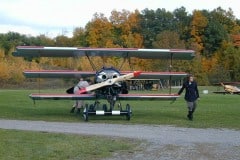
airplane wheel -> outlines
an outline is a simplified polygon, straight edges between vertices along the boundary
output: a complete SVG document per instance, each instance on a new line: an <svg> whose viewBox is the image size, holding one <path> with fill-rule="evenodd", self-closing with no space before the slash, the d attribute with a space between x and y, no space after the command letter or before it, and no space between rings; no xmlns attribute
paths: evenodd
<svg viewBox="0 0 240 160"><path fill-rule="evenodd" d="M95 109L95 108L93 104L91 104L89 108L90 111L94 111Z"/></svg>
<svg viewBox="0 0 240 160"><path fill-rule="evenodd" d="M129 120L130 120L131 116L132 113L131 108L129 104L127 104L126 107L127 112L126 119Z"/></svg>
<svg viewBox="0 0 240 160"><path fill-rule="evenodd" d="M88 121L88 105L86 105L84 110L83 113L83 117L85 121Z"/></svg>
<svg viewBox="0 0 240 160"><path fill-rule="evenodd" d="M103 109L106 113L107 111L107 105L105 104L103 104Z"/></svg>

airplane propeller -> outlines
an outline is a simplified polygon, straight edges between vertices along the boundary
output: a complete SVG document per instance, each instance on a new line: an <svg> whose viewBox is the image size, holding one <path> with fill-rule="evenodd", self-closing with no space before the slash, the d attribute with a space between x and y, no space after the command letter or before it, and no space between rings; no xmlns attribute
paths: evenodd
<svg viewBox="0 0 240 160"><path fill-rule="evenodd" d="M135 72L124 75L120 76L116 78L109 79L103 82L91 85L87 87L83 88L79 90L78 94L81 94L95 90L102 87L113 85L113 84L118 82L120 81L124 81L132 78L135 77L139 76L141 73L141 71L133 71Z"/></svg>

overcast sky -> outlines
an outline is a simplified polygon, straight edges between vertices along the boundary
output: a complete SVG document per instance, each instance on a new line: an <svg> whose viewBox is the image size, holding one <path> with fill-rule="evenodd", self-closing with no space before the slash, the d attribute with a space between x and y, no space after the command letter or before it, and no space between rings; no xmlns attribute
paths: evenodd
<svg viewBox="0 0 240 160"><path fill-rule="evenodd" d="M122 8L132 12L137 8L140 12L146 8L155 10L158 8L164 8L168 11L174 11L176 8L185 7L190 14L195 9L206 9L210 11L219 7L223 8L225 10L232 9L236 18L240 19L240 12L239 3L240 1L236 0L0 0L0 33L6 33L9 31L20 32L18 33L29 35L36 36L40 34L44 34L50 37L55 37L58 35L64 34L70 37L74 28L79 27L85 27L86 23L93 18L94 13L103 13L108 19L111 14L112 10L122 11Z"/></svg>

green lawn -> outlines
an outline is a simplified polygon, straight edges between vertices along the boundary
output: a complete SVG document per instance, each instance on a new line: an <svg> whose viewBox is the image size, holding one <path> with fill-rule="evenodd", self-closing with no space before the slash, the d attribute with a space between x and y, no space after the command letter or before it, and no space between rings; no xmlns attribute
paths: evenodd
<svg viewBox="0 0 240 160"><path fill-rule="evenodd" d="M219 95L211 93L207 94L202 94L202 89L208 89L210 93L215 88L209 87L200 87L201 98L198 103L198 107L194 116L194 120L190 121L186 119L187 110L183 95L173 103L166 101L134 101L122 102L123 105L130 104L132 108L133 115L130 121L125 120L125 117L114 116L90 116L88 121L95 123L110 123L133 124L155 124L179 126L183 127L206 128L227 128L239 130L240 128L239 121L240 123L240 99L239 95ZM0 129L0 159L53 159L101 159L105 157L110 157L116 152L123 154L130 151L136 150L140 142L124 139L115 139L93 136L88 136L69 134L63 134L39 132L8 130ZM70 114L69 112L74 101L62 101L46 100L36 101L36 105L28 96L30 93L39 91L27 90L0 90L0 119L7 119L36 120L52 121L71 122L87 123L81 117L74 114ZM64 92L64 90L43 90L42 92Z"/></svg>
<svg viewBox="0 0 240 160"><path fill-rule="evenodd" d="M103 116L90 116L88 121L95 123L112 123L135 124L163 124L186 127L203 128L227 128L240 130L239 122L240 122L240 95L224 95L211 93L212 88L200 87L200 100L198 103L198 107L194 115L194 120L189 122L186 118L187 111L186 104L184 100L184 94L173 103L166 101L122 101L122 105L124 106L128 103L132 106L133 115L130 121L126 121L125 117L117 116L112 117L110 116L105 117ZM36 105L28 96L30 93L39 91L25 90L0 90L0 118L9 119L37 120L74 122L85 123L81 116L78 116L74 114L70 114L69 112L74 101L68 100L44 100L36 101ZM202 94L202 89L209 89L209 94ZM54 90L53 92L65 92L61 90ZM50 90L45 90L41 93L48 92ZM156 91L152 91L152 93L156 93ZM88 103L92 103L91 101L87 101ZM103 101L102 103L107 103Z"/></svg>
<svg viewBox="0 0 240 160"><path fill-rule="evenodd" d="M48 159L53 160L64 160L68 159L71 160L76 159L87 160L92 159L90 160L100 159L112 156L115 152L122 153L129 152L129 150L134 150L139 143L140 142L127 139L110 138L93 136L83 136L71 134L62 134L54 133L36 132L24 131L8 130L4 130L0 129L0 159L7 160L44 160Z"/></svg>

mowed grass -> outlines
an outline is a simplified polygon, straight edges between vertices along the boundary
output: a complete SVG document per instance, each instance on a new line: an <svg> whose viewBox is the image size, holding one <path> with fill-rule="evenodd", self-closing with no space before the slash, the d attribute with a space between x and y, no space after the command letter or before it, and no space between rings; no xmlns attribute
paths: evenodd
<svg viewBox="0 0 240 160"><path fill-rule="evenodd" d="M240 99L239 95L219 95L211 93L214 88L200 87L201 98L198 103L198 107L194 115L194 121L189 121L186 117L187 111L186 104L184 100L184 94L173 103L166 101L122 101L122 105L131 104L133 115L130 121L125 120L125 116L89 116L89 122L85 122L80 115L70 114L69 112L74 101L66 100L43 100L34 102L27 96L31 93L40 91L26 90L0 90L0 119L38 120L49 121L90 123L110 123L133 124L137 124L170 125L183 127L206 128L226 128L240 130L240 112ZM0 159L75 159L100 159L113 156L114 153L124 154L138 149L140 142L127 139L120 139L116 138L70 134L66 134L39 132L8 130L0 129ZM42 93L46 92L55 92L64 93L64 90L43 90ZM202 89L209 89L210 94L202 94ZM90 100L85 102L92 103Z"/></svg>
<svg viewBox="0 0 240 160"><path fill-rule="evenodd" d="M186 117L187 111L186 103L184 99L184 94L173 103L169 101L143 101L139 100L131 101L123 101L121 102L124 109L127 102L131 106L133 114L130 121L125 120L125 116L89 116L89 122L96 123L110 123L133 124L157 124L179 126L183 127L204 128L227 128L240 130L239 121L240 123L240 95L224 95L211 93L214 88L210 87L199 87L200 94L200 98L196 112L194 114L194 121L188 121ZM50 121L72 122L87 123L78 115L69 113L74 101L70 100L40 100L35 103L27 96L31 93L35 93L40 91L26 90L0 90L0 118L5 119L39 120ZM56 92L64 93L64 90L42 90L41 93ZM206 89L209 89L209 94L202 94L202 90ZM84 101L87 103L94 103L91 101ZM102 105L107 101L101 101ZM153 91L150 93L155 93L158 91Z"/></svg>
<svg viewBox="0 0 240 160"><path fill-rule="evenodd" d="M123 154L132 150L137 146L139 142L127 139L99 137L93 136L83 136L71 134L46 133L42 132L19 131L13 130L4 130L0 129L0 159L7 160L44 160L48 159L55 160L71 160L76 159L87 160L91 159L92 160L100 159L108 157L111 157L113 153L119 152Z"/></svg>

